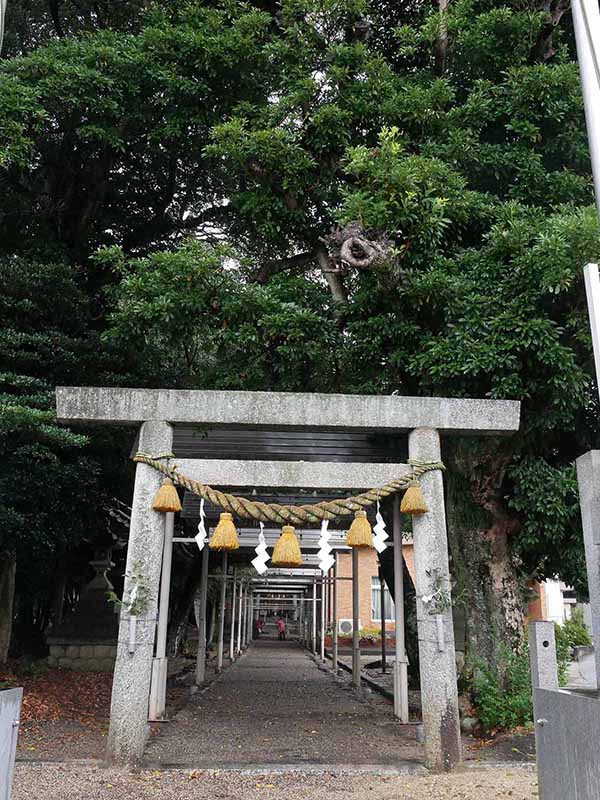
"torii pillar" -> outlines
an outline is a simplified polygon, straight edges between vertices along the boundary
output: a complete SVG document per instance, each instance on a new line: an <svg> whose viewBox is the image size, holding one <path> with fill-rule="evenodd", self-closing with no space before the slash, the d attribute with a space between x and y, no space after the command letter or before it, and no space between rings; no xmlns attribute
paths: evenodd
<svg viewBox="0 0 600 800"><path fill-rule="evenodd" d="M420 397L333 395L316 394L68 387L58 387L57 408L59 421L141 425L139 449L155 456L172 448L170 423L277 428L404 432L409 435L409 457L428 462L440 460L440 435L503 435L519 429L520 402ZM422 476L421 481L429 512L413 522L416 578L417 614L426 766L437 771L448 770L461 761L461 753L453 628L450 601L450 581L442 473L434 470ZM129 573L139 566L151 597L146 610L137 622L138 630L134 651L129 643L129 613L122 613L111 709L108 755L114 761L129 762L141 759L148 729L147 718L165 518L151 510L152 498L160 483L160 475L147 465L137 464L127 564ZM383 475L394 469L406 471L406 465L311 463L311 477L307 483L305 462L202 461L203 480L214 485L252 485L320 487L333 486L364 487L363 479L376 467ZM448 602L435 609L427 599L441 587ZM132 581L126 581L125 598L131 597ZM344 472L344 481L339 483L339 472ZM315 470L320 473L315 484Z"/></svg>

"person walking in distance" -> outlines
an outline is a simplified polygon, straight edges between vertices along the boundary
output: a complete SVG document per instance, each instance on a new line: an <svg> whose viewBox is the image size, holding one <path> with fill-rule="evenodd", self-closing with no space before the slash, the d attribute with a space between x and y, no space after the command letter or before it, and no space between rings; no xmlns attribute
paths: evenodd
<svg viewBox="0 0 600 800"><path fill-rule="evenodd" d="M286 636L286 628L285 621L279 616L276 623L279 636L278 637L280 641L285 640Z"/></svg>

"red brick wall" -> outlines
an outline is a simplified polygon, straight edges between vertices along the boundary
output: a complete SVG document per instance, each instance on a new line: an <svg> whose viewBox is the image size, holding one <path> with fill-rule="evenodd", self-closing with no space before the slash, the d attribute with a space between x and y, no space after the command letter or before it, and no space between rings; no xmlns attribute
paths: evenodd
<svg viewBox="0 0 600 800"><path fill-rule="evenodd" d="M378 558L375 549L359 549L358 554L359 598L359 611L360 627L380 627L381 623L372 619L371 589L372 579L378 577ZM338 619L352 619L352 580L344 580L338 582ZM352 574L352 554L343 552L338 555L338 577L351 578ZM414 570L412 544L404 544L403 549L403 555L412 576ZM387 629L393 629L393 623L387 622Z"/></svg>

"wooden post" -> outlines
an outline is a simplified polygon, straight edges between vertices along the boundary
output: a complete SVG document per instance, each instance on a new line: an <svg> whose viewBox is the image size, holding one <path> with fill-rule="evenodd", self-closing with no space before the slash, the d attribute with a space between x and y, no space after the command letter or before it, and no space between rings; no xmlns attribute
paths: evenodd
<svg viewBox="0 0 600 800"><path fill-rule="evenodd" d="M380 602L381 610L380 612L381 616L381 656L382 674L386 674L387 668L386 634L385 594L385 583L381 567L379 567Z"/></svg>
<svg viewBox="0 0 600 800"><path fill-rule="evenodd" d="M235 634L236 612L235 610L236 604L237 582L236 577L236 570L234 567L233 578L232 593L231 616L229 651L229 657L232 662L235 658ZM240 590L241 592L241 585Z"/></svg>
<svg viewBox="0 0 600 800"><path fill-rule="evenodd" d="M352 683L355 688L360 688L361 682L360 676L361 668L360 641L359 629L360 625L359 614L359 575L358 548L352 548L352 611L353 615L352 656Z"/></svg>
<svg viewBox="0 0 600 800"><path fill-rule="evenodd" d="M254 596L250 589L250 583L247 587L248 599L248 608L246 630L246 641L247 647L252 641L253 628L254 618Z"/></svg>
<svg viewBox="0 0 600 800"><path fill-rule="evenodd" d="M242 650L242 613L243 595L242 586L240 586L239 598L238 619L237 644L237 653L240 654Z"/></svg>
<svg viewBox="0 0 600 800"><path fill-rule="evenodd" d="M333 580L332 623L332 668L335 674L337 674L338 668L338 619L337 612L338 608L337 597L338 558L337 551L334 552L335 559L333 567Z"/></svg>
<svg viewBox="0 0 600 800"><path fill-rule="evenodd" d="M301 643L305 648L306 644L306 594L304 591L301 597L300 615L300 619Z"/></svg>
<svg viewBox="0 0 600 800"><path fill-rule="evenodd" d="M202 684L205 678L206 651L207 643L207 621L206 617L207 607L208 572L210 551L208 545L205 544L202 553L202 563L199 614L198 639L198 648L196 662L195 682L198 686Z"/></svg>
<svg viewBox="0 0 600 800"><path fill-rule="evenodd" d="M152 666L152 674L148 717L150 721L157 721L164 717L166 706L166 690L168 666L168 659L166 655L169 609L174 523L174 513L169 511L166 515L158 611L158 619L156 639L156 653Z"/></svg>
<svg viewBox="0 0 600 800"><path fill-rule="evenodd" d="M321 598L320 620L320 659L322 663L325 661L325 581L323 577L321 577L320 600Z"/></svg>
<svg viewBox="0 0 600 800"><path fill-rule="evenodd" d="M222 570L223 572L220 599L220 611L219 626L217 648L217 658L216 671L221 673L223 666L223 651L224 633L225 613L226 595L228 554L225 550L222 555Z"/></svg>
<svg viewBox="0 0 600 800"><path fill-rule="evenodd" d="M243 610L242 633L242 646L244 650L247 645L247 628L248 606L248 588L246 584L243 588Z"/></svg>
<svg viewBox="0 0 600 800"><path fill-rule="evenodd" d="M409 722L408 695L407 662L405 648L405 630L403 570L402 535L399 499L395 497L393 507L394 577L395 641L394 682L394 716L404 723Z"/></svg>
<svg viewBox="0 0 600 800"><path fill-rule="evenodd" d="M311 618L312 629L311 646L312 651L316 656L317 650L316 638L317 634L317 620L316 616L317 598L316 579L313 579L312 611Z"/></svg>

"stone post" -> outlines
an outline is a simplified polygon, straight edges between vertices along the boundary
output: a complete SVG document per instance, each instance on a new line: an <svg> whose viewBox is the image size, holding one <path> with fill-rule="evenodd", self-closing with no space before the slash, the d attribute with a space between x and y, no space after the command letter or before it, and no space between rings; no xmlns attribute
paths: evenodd
<svg viewBox="0 0 600 800"><path fill-rule="evenodd" d="M135 640L130 647L130 615L126 605L121 608L117 653L113 682L107 750L107 760L118 763L133 763L141 759L148 734L148 706L151 678L165 522L165 515L152 510L152 500L164 477L150 466L137 463L130 526L126 573L143 579L144 587L148 593L148 601L143 612L135 618ZM171 426L164 421L146 421L140 428L138 450L154 456L171 451L173 435ZM125 580L124 599L128 602L135 587L135 580L129 577Z"/></svg>
<svg viewBox="0 0 600 800"><path fill-rule="evenodd" d="M529 647L533 694L533 709L537 754L538 752L537 766L539 797L554 796L552 792L548 792L544 779L548 772L547 766L542 757L542 730L546 722L539 713L539 707L538 690L559 690L554 623L546 621L538 621L529 624ZM547 754L547 748L543 751Z"/></svg>
<svg viewBox="0 0 600 800"><path fill-rule="evenodd" d="M576 462L584 540L590 604L596 673L596 685L600 687L600 450L593 450L578 458Z"/></svg>
<svg viewBox="0 0 600 800"><path fill-rule="evenodd" d="M417 617L422 709L425 738L425 763L428 768L437 771L450 770L461 761L461 749L452 609L441 602L441 614L431 613L435 598L428 603L423 600L436 594L436 589L450 598L450 582L442 471L432 471L425 474L420 481L429 511L425 515L413 517L413 529ZM429 428L417 428L409 434L409 458L424 461L437 461L441 459L439 432Z"/></svg>
<svg viewBox="0 0 600 800"><path fill-rule="evenodd" d="M529 624L529 635L530 663L533 689L559 690L554 623L549 621L538 621ZM535 692L534 694L534 706L535 704Z"/></svg>

